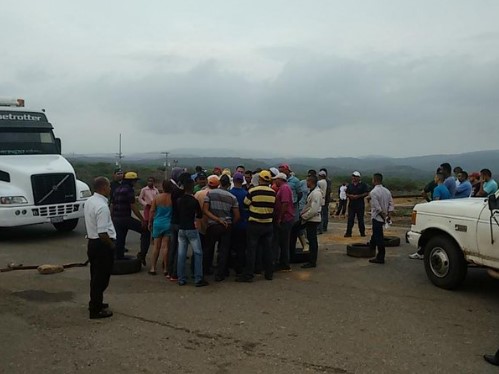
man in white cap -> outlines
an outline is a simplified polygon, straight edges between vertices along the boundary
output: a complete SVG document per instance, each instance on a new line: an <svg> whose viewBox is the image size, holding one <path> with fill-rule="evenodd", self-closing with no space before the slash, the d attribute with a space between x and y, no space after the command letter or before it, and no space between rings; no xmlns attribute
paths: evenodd
<svg viewBox="0 0 499 374"><path fill-rule="evenodd" d="M364 199L369 193L369 187L365 183L361 181L361 175L359 171L354 171L352 174L352 182L347 187L347 197L349 201L348 208L348 218L347 229L344 237L351 237L354 224L355 216L357 217L360 235L365 238L365 226L364 222L365 204Z"/></svg>

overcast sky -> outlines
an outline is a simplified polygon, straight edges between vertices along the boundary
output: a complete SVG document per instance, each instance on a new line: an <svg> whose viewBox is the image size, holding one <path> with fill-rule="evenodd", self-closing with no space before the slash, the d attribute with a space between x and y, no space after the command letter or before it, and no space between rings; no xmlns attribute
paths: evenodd
<svg viewBox="0 0 499 374"><path fill-rule="evenodd" d="M118 134L123 133L123 153L171 151L180 148L233 149L256 157L269 155L325 157L379 155L398 157L429 154L454 153L499 148L499 0L421 0L415 1L393 0L351 1L319 0L295 1L291 0L105 1L33 1L3 2L0 17L2 44L0 63L0 97L23 97L31 109L45 108L58 136L62 138L64 152L89 153L118 152Z"/></svg>

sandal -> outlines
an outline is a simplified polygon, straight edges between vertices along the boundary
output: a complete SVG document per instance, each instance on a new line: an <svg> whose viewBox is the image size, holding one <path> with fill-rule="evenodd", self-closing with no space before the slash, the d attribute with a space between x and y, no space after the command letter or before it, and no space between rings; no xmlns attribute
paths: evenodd
<svg viewBox="0 0 499 374"><path fill-rule="evenodd" d="M156 271L150 270L148 272L149 275L156 275L157 274Z"/></svg>

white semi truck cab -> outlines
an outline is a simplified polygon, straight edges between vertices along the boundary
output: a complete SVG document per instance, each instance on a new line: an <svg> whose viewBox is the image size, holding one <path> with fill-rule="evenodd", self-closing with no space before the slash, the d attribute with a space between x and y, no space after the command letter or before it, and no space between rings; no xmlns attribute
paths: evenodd
<svg viewBox="0 0 499 374"><path fill-rule="evenodd" d="M43 223L52 223L58 231L71 231L77 226L79 217L83 217L83 209L84 203L91 194L88 185L76 179L75 172L72 166L61 154L61 140L54 137L52 124L48 120L44 111L35 111L24 109L24 100L20 99L10 100L0 99L0 227L8 227L29 225Z"/></svg>

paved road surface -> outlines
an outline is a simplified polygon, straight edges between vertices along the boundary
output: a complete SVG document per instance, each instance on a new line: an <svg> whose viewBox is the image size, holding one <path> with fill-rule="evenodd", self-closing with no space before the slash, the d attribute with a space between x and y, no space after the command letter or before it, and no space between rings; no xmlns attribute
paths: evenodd
<svg viewBox="0 0 499 374"><path fill-rule="evenodd" d="M87 312L89 268L69 269L59 274L42 276L35 271L16 271L0 274L0 373L52 372L201 373L496 373L496 368L485 363L481 355L499 348L499 316L498 281L491 278L482 269L470 269L465 285L457 291L450 292L433 287L426 278L422 262L407 259L412 250L408 245L388 249L386 265L370 264L365 260L345 256L345 244L332 244L327 235L323 235L318 268L305 271L296 266L291 273L279 274L270 282L260 278L252 284L236 284L233 279L198 289L191 285L180 287L167 281L161 276L150 276L144 271L138 274L112 277L106 297L116 315L109 320L88 320ZM81 224L73 233L61 235L48 226L0 230L0 266L11 262L31 264L76 262L86 259L84 230ZM138 248L138 235L130 232L128 248ZM330 232L340 235L344 228L342 224L332 223Z"/></svg>

